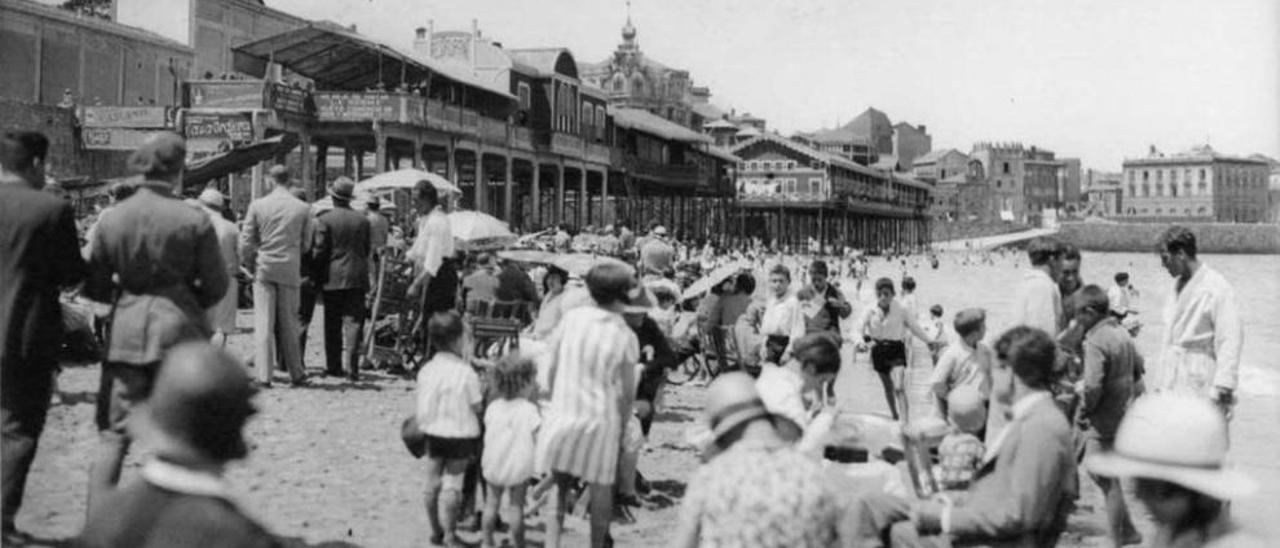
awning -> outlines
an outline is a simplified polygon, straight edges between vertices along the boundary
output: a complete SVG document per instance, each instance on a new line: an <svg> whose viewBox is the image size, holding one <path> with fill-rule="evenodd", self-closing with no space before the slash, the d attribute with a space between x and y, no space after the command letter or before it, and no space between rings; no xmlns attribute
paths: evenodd
<svg viewBox="0 0 1280 548"><path fill-rule="evenodd" d="M212 180L247 169L263 161L292 150L298 143L298 138L293 134L282 134L248 145L210 156L187 164L182 185L187 188L198 188Z"/></svg>
<svg viewBox="0 0 1280 548"><path fill-rule="evenodd" d="M696 143L713 143L711 138L670 121L643 110L627 108L610 108L609 112L614 115L614 122L616 126L648 133L667 140Z"/></svg>
<svg viewBox="0 0 1280 548"><path fill-rule="evenodd" d="M298 74L316 81L320 89L363 91L375 87L380 83L390 88L401 83L417 83L434 74L513 101L517 100L508 91L468 74L462 70L426 60L369 37L342 28L332 23L312 23L305 26L241 45L233 48L235 70L262 78L269 62L275 62Z"/></svg>

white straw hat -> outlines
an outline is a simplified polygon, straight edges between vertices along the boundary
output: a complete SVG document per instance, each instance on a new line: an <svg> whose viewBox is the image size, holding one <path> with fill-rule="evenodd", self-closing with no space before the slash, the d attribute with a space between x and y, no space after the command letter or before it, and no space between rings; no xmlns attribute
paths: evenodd
<svg viewBox="0 0 1280 548"><path fill-rule="evenodd" d="M1221 500L1240 498L1251 494L1258 488L1253 479L1238 471L1224 467L1228 448L1227 424L1221 412L1204 398L1188 395L1156 394L1141 398L1132 405L1121 423L1111 452L1088 457L1083 464L1092 472L1104 476L1146 478L1167 481Z"/></svg>

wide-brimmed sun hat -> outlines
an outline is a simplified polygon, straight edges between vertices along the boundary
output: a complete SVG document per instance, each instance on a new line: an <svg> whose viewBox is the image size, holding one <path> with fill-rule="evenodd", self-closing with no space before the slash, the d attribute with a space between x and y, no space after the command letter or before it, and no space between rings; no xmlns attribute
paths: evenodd
<svg viewBox="0 0 1280 548"><path fill-rule="evenodd" d="M743 424L759 418L771 417L759 396L755 386L755 380L745 373L731 372L720 376L708 386L706 394L706 425L710 432L709 441L716 441L734 429Z"/></svg>
<svg viewBox="0 0 1280 548"><path fill-rule="evenodd" d="M1089 471L1104 476L1154 479L1173 483L1220 500L1241 498L1252 494L1257 488L1256 482L1247 475L1227 467L1225 461L1228 448L1227 423L1221 412L1202 397L1177 394L1154 394L1140 399L1131 406L1121 423L1111 452L1086 458L1084 464Z"/></svg>

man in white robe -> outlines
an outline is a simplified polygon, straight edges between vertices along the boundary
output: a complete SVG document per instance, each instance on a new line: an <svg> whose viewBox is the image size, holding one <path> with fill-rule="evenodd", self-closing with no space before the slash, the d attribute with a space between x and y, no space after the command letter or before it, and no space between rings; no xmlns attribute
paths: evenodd
<svg viewBox="0 0 1280 548"><path fill-rule="evenodd" d="M1229 419L1234 404L1243 339L1243 326L1232 287L1220 273L1199 261L1196 255L1196 242L1194 234L1184 227L1172 226L1161 236L1160 255L1163 266L1175 279L1175 289L1163 309L1164 327L1161 338L1160 375L1155 386L1158 391L1184 392L1203 396L1216 403Z"/></svg>

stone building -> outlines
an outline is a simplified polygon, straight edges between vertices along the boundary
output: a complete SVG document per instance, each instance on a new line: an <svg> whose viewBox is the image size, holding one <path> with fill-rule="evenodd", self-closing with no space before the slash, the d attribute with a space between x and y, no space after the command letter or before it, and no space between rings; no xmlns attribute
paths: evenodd
<svg viewBox="0 0 1280 548"><path fill-rule="evenodd" d="M1092 216L1113 217L1119 215L1124 207L1122 183L1123 174L1090 169L1083 172L1082 195L1082 209L1085 214Z"/></svg>
<svg viewBox="0 0 1280 548"><path fill-rule="evenodd" d="M822 151L838 155L856 163L891 172L910 171L916 158L931 151L932 139L924 125L913 125L903 122L894 125L885 113L874 108L869 108L847 123L834 128L794 134L792 140Z"/></svg>
<svg viewBox="0 0 1280 548"><path fill-rule="evenodd" d="M578 72L584 84L605 90L610 106L621 108L642 109L689 128L700 129L703 121L715 114L703 105L694 109L695 104L707 105L710 93L705 87L699 88L693 87L689 71L670 67L646 56L640 49L637 30L629 15L622 29L622 41L610 57L598 63L579 63Z"/></svg>
<svg viewBox="0 0 1280 548"><path fill-rule="evenodd" d="M1222 154L1205 145L1181 153L1166 155L1152 147L1146 157L1127 159L1123 162L1124 215L1127 219L1161 222L1187 220L1254 223L1266 221L1271 166L1264 160Z"/></svg>
<svg viewBox="0 0 1280 548"><path fill-rule="evenodd" d="M932 139L924 125L914 125L904 122L899 122L893 126L894 133L892 139L893 147L892 154L897 157L899 163L904 170L910 170L917 158L932 151Z"/></svg>
<svg viewBox="0 0 1280 548"><path fill-rule="evenodd" d="M1039 224L1046 210L1063 210L1068 203L1068 197L1079 197L1080 162L1057 158L1053 152L1033 146L1027 147L1020 143L1000 143L980 142L973 146L970 157L980 163L995 198L999 217L1004 220Z"/></svg>
<svg viewBox="0 0 1280 548"><path fill-rule="evenodd" d="M928 182L936 182L948 179L958 175L963 177L968 171L969 157L956 149L949 148L929 152L915 159L911 166L911 174L918 179Z"/></svg>

